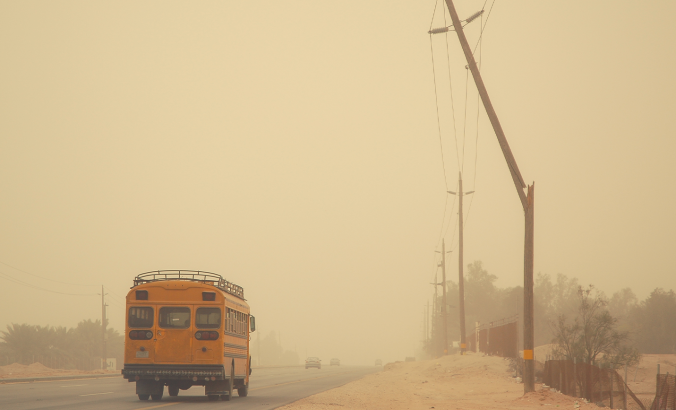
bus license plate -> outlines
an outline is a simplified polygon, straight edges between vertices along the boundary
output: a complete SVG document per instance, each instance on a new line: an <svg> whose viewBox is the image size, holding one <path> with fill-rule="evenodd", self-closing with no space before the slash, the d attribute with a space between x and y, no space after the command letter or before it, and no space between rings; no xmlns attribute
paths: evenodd
<svg viewBox="0 0 676 410"><path fill-rule="evenodd" d="M136 358L148 358L149 356L149 351L137 351L136 354Z"/></svg>

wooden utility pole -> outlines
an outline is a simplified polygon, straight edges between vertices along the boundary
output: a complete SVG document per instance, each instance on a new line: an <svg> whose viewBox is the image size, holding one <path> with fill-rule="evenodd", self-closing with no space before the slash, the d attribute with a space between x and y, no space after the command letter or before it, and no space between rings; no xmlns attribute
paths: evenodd
<svg viewBox="0 0 676 410"><path fill-rule="evenodd" d="M441 310L442 314L443 326L444 337L443 338L443 354L446 355L448 354L448 341L447 316L446 312L447 306L446 287L445 256L445 240L442 239L442 260L441 264L442 268L442 306Z"/></svg>
<svg viewBox="0 0 676 410"><path fill-rule="evenodd" d="M524 393L535 391L533 354L534 344L533 297L533 266L534 244L534 184L527 187L521 175L488 94L472 52L463 31L462 25L452 0L445 0L450 13L453 27L457 35L482 101L503 153L525 213L524 277L524 358L525 362L524 369ZM524 193L524 188L528 188L528 195Z"/></svg>
<svg viewBox="0 0 676 410"><path fill-rule="evenodd" d="M463 218L463 196L473 193L475 191L463 192L462 181L462 174L459 172L459 191L456 193L452 191L446 191L457 196L459 201L459 270L459 312L460 334L460 339L461 356L466 352L466 335L465 320L464 297L464 258L464 241Z"/></svg>
<svg viewBox="0 0 676 410"><path fill-rule="evenodd" d="M438 328L438 275L435 271L434 296L433 302L432 325L433 329L437 329L433 343L434 346L433 351L436 352L436 349L439 329Z"/></svg>
<svg viewBox="0 0 676 410"><path fill-rule="evenodd" d="M427 302L426 315L426 319L425 317L426 323L426 340L429 340L431 332L430 331L430 308L429 299Z"/></svg>
<svg viewBox="0 0 676 410"><path fill-rule="evenodd" d="M261 360L261 346L260 333L261 335L260 329L259 329L257 337L258 359L258 366L261 366L262 361ZM307 350L306 348L306 352L307 354Z"/></svg>
<svg viewBox="0 0 676 410"><path fill-rule="evenodd" d="M106 311L104 286L102 284L102 323L101 321L102 327L102 349L101 353L102 357L102 369L107 370L107 361L106 330Z"/></svg>

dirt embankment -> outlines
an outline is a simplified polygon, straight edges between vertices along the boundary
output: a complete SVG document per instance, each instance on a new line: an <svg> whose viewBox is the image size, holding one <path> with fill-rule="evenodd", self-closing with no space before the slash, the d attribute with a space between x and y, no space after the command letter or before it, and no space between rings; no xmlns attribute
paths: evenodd
<svg viewBox="0 0 676 410"><path fill-rule="evenodd" d="M112 371L96 370L90 371L74 370L52 369L38 362L28 365L16 363L4 366L0 366L0 383L2 379L25 378L36 377L57 376L83 375L102 374L119 374L119 371Z"/></svg>
<svg viewBox="0 0 676 410"><path fill-rule="evenodd" d="M402 410L407 409L461 409L465 410L478 409L530 409L541 408L545 406L586 409L597 409L596 405L592 404L542 388L540 384L536 385L536 392L523 395L523 384L517 383L508 370L508 360L470 353L464 356L455 355L433 360L414 362L398 362L386 365L382 372L369 375L359 380L331 390L300 400L280 409L289 410L384 409Z"/></svg>

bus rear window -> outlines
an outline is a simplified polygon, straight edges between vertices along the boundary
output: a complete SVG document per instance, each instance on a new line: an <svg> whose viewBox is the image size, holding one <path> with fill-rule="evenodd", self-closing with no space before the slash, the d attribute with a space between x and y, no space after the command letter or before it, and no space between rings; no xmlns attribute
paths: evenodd
<svg viewBox="0 0 676 410"><path fill-rule="evenodd" d="M191 313L189 308L185 307L161 307L159 314L159 325L163 328L185 329L190 327L190 323Z"/></svg>
<svg viewBox="0 0 676 410"><path fill-rule="evenodd" d="M215 329L220 327L221 319L221 310L218 308L198 308L196 312L196 324L197 328L211 328Z"/></svg>
<svg viewBox="0 0 676 410"><path fill-rule="evenodd" d="M152 307L131 307L129 310L128 323L129 327L136 328L148 328L153 326L154 318L154 313Z"/></svg>

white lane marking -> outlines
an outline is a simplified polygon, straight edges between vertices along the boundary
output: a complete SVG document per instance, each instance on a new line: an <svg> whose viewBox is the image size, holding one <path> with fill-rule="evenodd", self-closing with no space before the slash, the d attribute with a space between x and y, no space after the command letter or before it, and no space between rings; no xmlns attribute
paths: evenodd
<svg viewBox="0 0 676 410"><path fill-rule="evenodd" d="M81 384L79 385L74 385L60 386L61 388L76 387L86 386L88 384Z"/></svg>
<svg viewBox="0 0 676 410"><path fill-rule="evenodd" d="M149 407L145 407L137 409L135 410L147 410L159 408L174 405L179 403L177 402L171 402L173 403L169 403L153 406Z"/></svg>
<svg viewBox="0 0 676 410"><path fill-rule="evenodd" d="M95 393L89 394L79 395L80 397L89 396L98 395L111 394L114 392L106 392L104 393Z"/></svg>

